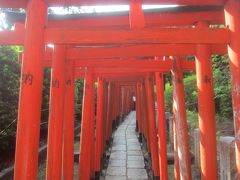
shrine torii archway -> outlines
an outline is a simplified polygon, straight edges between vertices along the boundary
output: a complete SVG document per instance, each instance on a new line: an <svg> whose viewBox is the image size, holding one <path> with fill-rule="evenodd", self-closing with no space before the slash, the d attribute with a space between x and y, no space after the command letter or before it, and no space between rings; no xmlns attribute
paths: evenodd
<svg viewBox="0 0 240 180"><path fill-rule="evenodd" d="M202 179L217 179L216 142L216 135L214 114L213 83L211 67L211 53L216 52L226 53L226 44L230 62L230 68L232 84L232 99L235 128L236 146L236 162L239 175L240 171L240 141L239 137L240 107L240 55L240 2L236 0L203 0L199 1L181 0L165 0L160 2L164 4L194 5L198 6L203 5L219 6L223 9L212 12L191 15L181 14L185 18L179 18L176 13L164 17L173 18L171 25L166 21L160 21L160 26L191 26L195 23L195 27L153 28L151 23L146 19L154 21L158 20L144 14L141 7L142 2L138 0L130 0L130 8L129 19L117 17L119 21L119 27L131 27L129 28L110 28L113 22L118 25L118 21L103 21L106 27L100 28L95 26L93 21L89 29L65 27L64 23L74 24L73 21L51 21L47 24L47 6L97 5L97 1L70 0L66 1L52 0L45 1L41 0L14 0L9 2L5 0L0 0L0 7L19 8L26 8L27 12L25 27L17 26L15 31L0 32L0 44L5 45L17 44L24 45L24 54L22 68L17 137L15 165L15 179L36 179L37 169L41 99L44 59L44 44L53 43L61 53L54 53L52 57L58 59L53 66L53 76L64 82L65 78L62 72L65 68L69 68L68 72L73 83L73 69L64 64L66 51L71 55L70 51L66 50L63 45L73 46L82 45L92 46L97 45L121 45L118 55L128 59L132 56L141 56L148 53L147 49L153 49L150 54L154 56L170 55L174 56L185 55L196 55L196 67L198 94L199 114L201 166ZM176 150L176 179L191 179L191 173L187 151L187 141L180 141L180 137L186 140L186 120L184 112L183 85L182 85L179 60L174 60L173 69L174 93L176 128L175 146ZM148 101L147 111L148 121L150 132L144 132L147 137L150 149L153 154L153 168L156 176L158 171L156 134L154 130L153 115L151 105L153 99L151 94L152 82L152 76L148 74L136 77L144 80ZM87 68L84 75L85 81L84 106L91 108L92 102L94 75L92 68ZM76 46L72 50L72 56L86 53L83 57L96 58L107 57L110 49L96 50L96 57L91 56L91 49L81 50ZM159 105L159 117L164 117L163 112L162 77L157 71L156 81L160 87L157 92ZM93 119L93 113L89 114L89 110L83 108L82 126L92 130L89 135L92 139L93 123L88 123L86 119ZM49 137L49 151L54 151L56 143L51 141L51 137L59 138L57 142L61 142L59 131L51 131ZM80 178L86 179L90 178L91 161L89 165L86 172L82 165L85 159L80 160ZM48 168L47 176L48 180L62 173L56 168ZM212 21L224 23L228 26L224 28L208 28ZM63 91L52 90L52 96L59 97L59 101L64 102ZM67 118L71 118L73 104L69 101L69 109L65 109ZM102 4L129 3L125 0L113 1L107 0ZM82 151L82 158L90 157L89 147ZM136 92L141 91L141 83L136 85L136 90L127 91L137 93L138 98L143 98ZM166 178L166 167L160 165L162 179ZM73 88L69 86L69 93L67 90L65 96L69 96L69 100L73 98L72 92ZM104 89L99 78L99 94L103 95ZM88 144L86 135L82 134L81 144ZM177 162L179 155L183 155L185 164ZM147 0L142 3L159 3L154 0ZM215 18L211 18L214 13L220 15ZM159 142L164 146L164 139ZM50 122L49 129L54 129L51 124ZM78 25L85 22L79 20ZM50 107L55 115L54 107ZM185 132L181 134L179 127ZM160 156L160 164L164 158ZM129 47L123 45L135 45ZM90 63L90 59L84 63ZM56 162L51 165L57 166ZM54 118L64 118L58 116ZM161 130L159 134L163 135ZM138 104L138 108L142 105ZM63 110L63 106L59 107Z"/></svg>

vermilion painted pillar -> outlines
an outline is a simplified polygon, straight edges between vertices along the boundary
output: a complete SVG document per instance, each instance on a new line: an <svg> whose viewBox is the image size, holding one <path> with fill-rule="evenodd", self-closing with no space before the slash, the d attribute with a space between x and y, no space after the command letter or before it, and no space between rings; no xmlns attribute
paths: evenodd
<svg viewBox="0 0 240 180"><path fill-rule="evenodd" d="M117 88L118 90L117 85L115 85L113 96L113 100L114 104L113 103L114 108L113 115L113 120L115 121L115 125L116 127L117 119L117 109L118 97Z"/></svg>
<svg viewBox="0 0 240 180"><path fill-rule="evenodd" d="M157 101L158 113L158 133L159 139L158 137L159 151L159 155L160 179L163 180L167 180L168 178L168 166L167 157L167 153L166 130L166 126L164 100L164 81L163 74L158 72L155 74L156 86Z"/></svg>
<svg viewBox="0 0 240 180"><path fill-rule="evenodd" d="M174 174L175 180L180 180L180 174L179 165L178 150L177 140L176 125L176 115L177 111L176 107L178 107L174 104L176 97L175 98L176 94L176 89L173 85L173 130L174 146Z"/></svg>
<svg viewBox="0 0 240 180"><path fill-rule="evenodd" d="M128 99L127 97L128 103L128 107L127 112L128 114L131 110L132 98L131 94L131 90L129 88Z"/></svg>
<svg viewBox="0 0 240 180"><path fill-rule="evenodd" d="M141 83L140 90L140 99L141 97L140 102L141 100L140 104L140 108L141 112L140 110L141 114L141 126L142 132L144 136L145 138L146 136L146 132L145 128L146 130L145 124L145 120L144 105L144 97L143 95L144 91L142 91L146 88L143 88L143 83Z"/></svg>
<svg viewBox="0 0 240 180"><path fill-rule="evenodd" d="M175 59L174 57L173 62L172 78L174 91L174 103L173 101L174 108L176 112L175 115L176 123L175 125L177 140L178 158L179 162L180 178L184 180L189 180L192 178L191 173L191 164L190 159L189 144L188 133L186 115L185 103L184 92L183 80L183 76L181 68L181 63L180 59Z"/></svg>
<svg viewBox="0 0 240 180"><path fill-rule="evenodd" d="M117 88L118 89L117 94L117 112L118 122L122 121L121 120L120 117L121 119L121 88L119 84Z"/></svg>
<svg viewBox="0 0 240 180"><path fill-rule="evenodd" d="M127 104L126 108L127 106L126 110L126 114L128 114L130 110L130 99L129 101L130 97L130 91L128 87L126 102L127 102Z"/></svg>
<svg viewBox="0 0 240 180"><path fill-rule="evenodd" d="M154 176L157 177L159 176L159 168L158 149L157 139L156 126L155 112L154 103L153 84L152 79L149 75L145 78L146 89L147 105L148 113L148 117L149 131L150 139L151 153Z"/></svg>
<svg viewBox="0 0 240 180"><path fill-rule="evenodd" d="M109 125L109 105L110 107L109 103L110 105L109 100L110 92L109 94L110 86L110 82L108 82L106 88L106 115L105 113L106 119L105 117L106 125L106 140L105 138L106 142L107 143L109 139L108 140Z"/></svg>
<svg viewBox="0 0 240 180"><path fill-rule="evenodd" d="M132 29L140 29L144 27L145 25L144 14L142 8L142 0L132 0L128 1L130 2L130 11L129 15L130 27Z"/></svg>
<svg viewBox="0 0 240 180"><path fill-rule="evenodd" d="M118 95L117 93L118 98L116 99L118 99L117 106L117 111L118 121L120 121L121 114L120 111L121 107L120 109L121 105L121 88L119 84L118 87L118 93L117 91Z"/></svg>
<svg viewBox="0 0 240 180"><path fill-rule="evenodd" d="M94 90L94 83L93 70L90 68L86 70L84 86L83 102L82 111L81 133L80 146L79 166L79 180L88 179L90 179L90 144L92 143L89 138L91 133L89 120L90 120L92 115L91 114L92 105L91 100L92 93Z"/></svg>
<svg viewBox="0 0 240 180"><path fill-rule="evenodd" d="M107 89L107 117L106 122L107 120L106 124L107 122L106 128L107 126L107 139L105 140L109 141L110 140L111 128L111 95L112 83L109 82Z"/></svg>
<svg viewBox="0 0 240 180"><path fill-rule="evenodd" d="M61 45L55 45L53 53L52 69L51 78L50 98L49 109L49 116L48 133L48 137L47 160L47 166L46 179L52 180L53 179L61 179L62 171L62 155L63 133L63 127L64 113L65 79L65 46Z"/></svg>
<svg viewBox="0 0 240 180"><path fill-rule="evenodd" d="M126 99L126 114L130 113L129 112L130 106L130 101L129 100L130 96L130 92L129 88L127 88Z"/></svg>
<svg viewBox="0 0 240 180"><path fill-rule="evenodd" d="M131 90L130 91L128 100L129 102L129 113L131 111L133 107L132 98L132 94L133 94Z"/></svg>
<svg viewBox="0 0 240 180"><path fill-rule="evenodd" d="M146 87L145 82L142 87L142 93L143 103L142 105L144 122L143 125L145 133L145 137L147 141L147 145L149 153L151 154L151 139L149 133L150 135L149 124L148 110L147 105L147 98Z"/></svg>
<svg viewBox="0 0 240 180"><path fill-rule="evenodd" d="M120 86L116 85L115 98L114 98L116 102L115 103L115 117L116 123L118 120L118 116L119 118L118 114L119 116L118 112L119 98L120 98L119 93L119 87Z"/></svg>
<svg viewBox="0 0 240 180"><path fill-rule="evenodd" d="M145 24L144 11L143 13L142 4L142 0L131 0L129 1L130 5L129 17L130 27L132 29L140 29L144 28ZM140 101L138 100L135 102L136 118L136 129L140 134L141 132L139 131L140 119L139 121L140 117ZM140 95L137 94L139 93L134 93L139 97L135 99L140 99ZM138 88L137 92L139 90ZM132 102L133 104L133 101ZM140 135L141 137L141 134Z"/></svg>
<svg viewBox="0 0 240 180"><path fill-rule="evenodd" d="M123 113L124 104L123 106L124 102L124 90L122 86L121 89L121 98L120 109L121 113L120 111L121 117L121 119L124 115L124 111Z"/></svg>
<svg viewBox="0 0 240 180"><path fill-rule="evenodd" d="M126 88L122 88L124 89L124 95L123 108L123 112L125 116L127 112L127 94L128 92Z"/></svg>
<svg viewBox="0 0 240 180"><path fill-rule="evenodd" d="M129 105L130 107L129 102L129 95L130 97L129 92L130 94L129 89L127 86L126 100L126 105L125 114L128 114L129 112Z"/></svg>
<svg viewBox="0 0 240 180"><path fill-rule="evenodd" d="M212 67L211 60L211 54L210 45L199 44L197 45L196 60L196 75L197 79L198 97L198 113L199 113L198 117L199 121L200 137L200 147L201 169L202 179L217 179L217 163L216 136L215 117L213 83ZM207 28L208 24L205 22L199 22L197 25L198 28Z"/></svg>
<svg viewBox="0 0 240 180"><path fill-rule="evenodd" d="M237 0L228 0L225 5L225 16L226 24L228 27L230 31L230 38L231 38L230 42L231 42L228 46L228 53L230 60L231 81L232 83L232 101L234 120L235 133L236 143L235 148L236 146L236 162L238 173L238 178L240 178L240 92L240 40L240 2Z"/></svg>
<svg viewBox="0 0 240 180"><path fill-rule="evenodd" d="M91 118L89 119L90 127L90 134L89 138L90 144L90 173L91 179L94 179L95 177L95 96L94 92L95 88L93 83L93 90L91 92Z"/></svg>
<svg viewBox="0 0 240 180"><path fill-rule="evenodd" d="M72 180L74 176L74 103L75 89L74 68L74 62L72 61L66 61L65 66L66 73L65 76L65 97L64 114L64 118L63 137L64 135L63 142L63 179L66 180Z"/></svg>
<svg viewBox="0 0 240 180"><path fill-rule="evenodd" d="M18 121L17 127L15 159L14 172L14 180L19 178L23 179L28 180L36 179L38 170L38 154L39 144L40 122L42 95L43 71L43 67L44 39L44 29L45 23L47 19L47 7L44 1L40 0L29 0L27 8L26 27L25 31L24 56L22 65L21 78L20 93L19 98Z"/></svg>
<svg viewBox="0 0 240 180"><path fill-rule="evenodd" d="M174 141L174 174L175 180L180 180L180 175L179 164L178 149L177 138L176 123L176 111L174 107L173 109L173 115L174 113L173 117L174 115L173 120L173 131L174 135L173 133Z"/></svg>
<svg viewBox="0 0 240 180"><path fill-rule="evenodd" d="M126 100L126 90L123 86L122 88L123 95L122 100L123 98L122 105L122 114L123 118L125 116L125 112L126 104L125 106Z"/></svg>
<svg viewBox="0 0 240 180"><path fill-rule="evenodd" d="M124 86L123 88L124 92L123 101L123 115L126 115L126 111L128 110L126 110L127 104L127 90Z"/></svg>
<svg viewBox="0 0 240 180"><path fill-rule="evenodd" d="M140 83L137 83L137 87L135 88L137 88L136 97L136 103L135 101L136 105L135 103L136 108L135 106L136 110L136 121L137 125L136 123L136 128L139 134L141 134L141 127L140 123L141 125L140 119L141 115L140 114L141 112L140 105L141 107L140 102L140 98L141 100L140 95L141 97L140 90L140 85L141 87Z"/></svg>
<svg viewBox="0 0 240 180"><path fill-rule="evenodd" d="M128 114L127 113L127 110L128 106L127 108L128 104L128 90L125 86L124 90L125 89L124 103L124 115Z"/></svg>
<svg viewBox="0 0 240 180"><path fill-rule="evenodd" d="M135 101L136 99L136 90L134 87L134 91L130 94L132 94L130 98L131 104L131 110L133 110L134 108L134 103L133 98L135 95ZM135 109L136 111L136 100L135 102Z"/></svg>
<svg viewBox="0 0 240 180"><path fill-rule="evenodd" d="M115 85L112 81L111 86L110 93L110 97L109 102L110 102L109 106L110 104L109 109L109 128L110 126L109 131L109 139L111 139L112 132L113 130L113 125L112 127L114 118L113 116L114 114L114 105L115 103L113 97L114 99L114 95Z"/></svg>
<svg viewBox="0 0 240 180"><path fill-rule="evenodd" d="M120 122L121 120L121 100L122 100L121 96L122 96L121 88L119 85L118 90L118 117Z"/></svg>
<svg viewBox="0 0 240 180"><path fill-rule="evenodd" d="M139 91L138 98L139 98L138 101L139 101L138 104L139 102L138 107L139 105L138 110L139 108L138 112L139 110L139 126L138 124L139 131L141 135L142 136L144 132L143 127L143 117L142 113L143 115L142 108L142 83L139 83L138 86L138 93Z"/></svg>
<svg viewBox="0 0 240 180"><path fill-rule="evenodd" d="M111 116L110 114L111 125L110 123L111 127L111 130L110 137L114 129L113 128L115 127L113 127L116 123L115 115L116 107L116 97L115 99L116 95L116 87L115 83L114 83L111 90L111 99L110 97L111 107L110 105L111 109L110 111L111 113L110 112Z"/></svg>
<svg viewBox="0 0 240 180"><path fill-rule="evenodd" d="M96 126L96 143L95 160L95 170L97 174L98 175L99 175L101 168L101 162L102 148L103 142L102 144L103 138L103 108L104 88L103 84L104 84L103 80L102 78L98 78L98 82L97 97L97 109Z"/></svg>
<svg viewBox="0 0 240 180"><path fill-rule="evenodd" d="M130 88L129 99L129 110L130 112L133 108L133 100L132 102L133 93L131 89Z"/></svg>
<svg viewBox="0 0 240 180"><path fill-rule="evenodd" d="M103 139L102 154L103 154L105 150L107 138L107 89L108 85L107 87L107 82L104 82L103 85L103 89L104 91L103 96L104 94L103 99Z"/></svg>

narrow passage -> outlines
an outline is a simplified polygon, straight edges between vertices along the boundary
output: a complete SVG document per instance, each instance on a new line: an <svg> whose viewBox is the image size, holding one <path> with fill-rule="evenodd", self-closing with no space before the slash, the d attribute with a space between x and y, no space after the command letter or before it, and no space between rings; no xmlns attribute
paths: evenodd
<svg viewBox="0 0 240 180"><path fill-rule="evenodd" d="M138 140L137 135L135 131L136 125L136 113L137 112L133 111L126 117L124 121L118 128L115 132L113 136L113 144L112 148L109 162L106 175L106 180L116 180L137 179L139 180L148 179L147 173L145 169L144 158L142 153L140 144Z"/></svg>

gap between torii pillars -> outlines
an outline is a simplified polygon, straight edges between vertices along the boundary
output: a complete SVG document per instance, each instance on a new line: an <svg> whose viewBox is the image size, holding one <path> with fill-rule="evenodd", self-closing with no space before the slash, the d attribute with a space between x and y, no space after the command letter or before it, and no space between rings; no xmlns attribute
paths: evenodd
<svg viewBox="0 0 240 180"><path fill-rule="evenodd" d="M25 54L22 66L20 92L19 99L18 122L17 126L16 145L14 172L14 179L17 179L21 177L21 179L29 180L36 179L38 170L38 155L39 145L40 123L41 108L42 96L43 68L44 40L44 28L47 18L47 6L44 1L40 0L30 0L27 7L26 28L25 34L26 34L24 46L24 50Z"/></svg>
<svg viewBox="0 0 240 180"><path fill-rule="evenodd" d="M47 166L46 179L51 180L57 179L61 179L62 171L62 154L63 134L63 130L64 110L64 106L65 84L65 46L61 45L55 45L54 48L52 68L51 79L50 91L49 114L48 136L48 140L47 145L48 143L47 154Z"/></svg>
<svg viewBox="0 0 240 180"><path fill-rule="evenodd" d="M91 164L90 155L90 151L91 143L89 139L91 132L91 126L89 120L91 120L91 113L92 107L91 97L93 96L94 92L94 82L93 69L91 68L87 68L86 70L84 82L84 88L82 112L81 132L80 141L80 148L79 163L79 167L78 169L79 175L78 179L81 180L86 179L86 180L90 179L90 168Z"/></svg>
<svg viewBox="0 0 240 180"><path fill-rule="evenodd" d="M232 84L232 100L233 112L234 120L235 134L236 142L235 146L236 154L236 162L238 173L238 178L240 178L240 1L238 0L228 0L225 5L225 16L226 24L230 30L230 34L231 42L228 46L228 53L230 61L231 82Z"/></svg>
<svg viewBox="0 0 240 180"><path fill-rule="evenodd" d="M209 45L199 44L197 45L196 60L196 74L198 94L198 114L200 134L200 147L201 179L209 179L213 180L217 179L217 161L216 138L215 115L214 103L213 80L212 70L211 57L211 53ZM198 22L195 28L204 28L208 27L207 22Z"/></svg>
<svg viewBox="0 0 240 180"><path fill-rule="evenodd" d="M160 179L163 180L167 180L168 178L168 171L167 152L166 131L165 109L164 100L164 78L163 73L157 72L156 74L155 72L156 88L157 99L158 117L158 137L159 155L159 163Z"/></svg>
<svg viewBox="0 0 240 180"><path fill-rule="evenodd" d="M173 89L174 96L173 94L174 99L173 103L174 109L175 115L174 113L176 124L175 122L176 138L177 150L179 166L180 179L183 180L192 180L191 169L190 154L189 149L189 145L188 132L186 116L185 101L184 95L183 76L181 68L181 62L179 58L173 58L173 62L172 79L174 91Z"/></svg>
<svg viewBox="0 0 240 180"><path fill-rule="evenodd" d="M66 69L65 78L65 97L64 114L63 139L63 174L63 179L66 180L72 180L74 177L74 110L75 89L74 68L74 62L72 61L66 61L65 66L66 64L65 71Z"/></svg>

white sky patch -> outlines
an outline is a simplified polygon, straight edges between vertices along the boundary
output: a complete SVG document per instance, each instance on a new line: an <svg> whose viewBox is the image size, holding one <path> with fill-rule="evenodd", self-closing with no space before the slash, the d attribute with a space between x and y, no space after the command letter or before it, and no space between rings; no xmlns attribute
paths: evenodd
<svg viewBox="0 0 240 180"><path fill-rule="evenodd" d="M0 13L0 30L6 29L7 28L6 17L5 13Z"/></svg>
<svg viewBox="0 0 240 180"><path fill-rule="evenodd" d="M65 14L70 14L75 13L73 14L84 13L95 13L110 12L114 12L129 11L129 5L107 5L105 6L89 6L71 7L67 8L59 7L52 7L50 8L54 14L64 15ZM179 6L177 5L143 5L142 8L145 9L154 9L169 8L173 8Z"/></svg>
<svg viewBox="0 0 240 180"><path fill-rule="evenodd" d="M108 5L102 6L98 5L100 6L88 6L70 7L50 7L49 9L51 14L63 15L70 14L74 14L89 13L87 14L94 13L99 13L116 12L120 12L129 11L129 5ZM1 9L0 11L0 31L5 30L3 29L8 29L9 27L8 23L6 19L6 15ZM142 5L143 10L148 9L156 9L171 8L178 7L178 5ZM26 12L22 9L20 9L20 12L22 13ZM14 30L14 26L11 27L11 30Z"/></svg>

